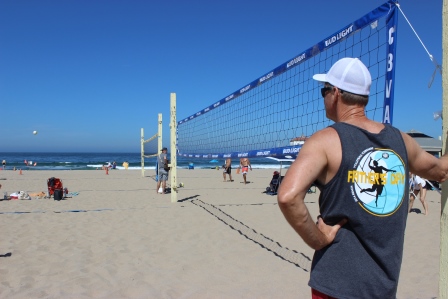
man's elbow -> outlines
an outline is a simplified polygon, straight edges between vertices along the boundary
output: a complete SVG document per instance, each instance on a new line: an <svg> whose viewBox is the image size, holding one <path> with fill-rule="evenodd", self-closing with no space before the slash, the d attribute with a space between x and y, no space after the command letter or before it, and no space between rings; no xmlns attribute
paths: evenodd
<svg viewBox="0 0 448 299"><path fill-rule="evenodd" d="M283 205L288 201L288 197L286 196L285 192L283 192L281 184L278 190L277 197L277 201L279 205Z"/></svg>
<svg viewBox="0 0 448 299"><path fill-rule="evenodd" d="M437 179L435 180L441 183L445 182L448 178L448 171L445 170L444 172L439 175L439 179Z"/></svg>
<svg viewBox="0 0 448 299"><path fill-rule="evenodd" d="M277 200L280 207L288 207L295 204L296 200L295 196L293 196L290 192L286 192L281 189L281 186L278 192L277 199Z"/></svg>
<svg viewBox="0 0 448 299"><path fill-rule="evenodd" d="M422 177L424 177L426 179L431 179L442 183L448 180L448 164L446 163L441 164L444 166L440 167L435 178L431 178L425 177L423 174Z"/></svg>

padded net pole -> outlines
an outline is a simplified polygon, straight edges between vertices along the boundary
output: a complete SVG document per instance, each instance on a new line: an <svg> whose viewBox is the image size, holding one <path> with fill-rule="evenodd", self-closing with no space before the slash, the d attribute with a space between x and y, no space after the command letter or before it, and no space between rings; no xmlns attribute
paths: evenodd
<svg viewBox="0 0 448 299"><path fill-rule="evenodd" d="M142 177L144 177L145 170L144 169L144 159L147 158L156 157L160 154L162 147L162 115L160 112L158 115L158 132L148 139L146 141L144 138L144 130L145 129L141 128L141 159ZM157 174L157 168L156 171Z"/></svg>
<svg viewBox="0 0 448 299"><path fill-rule="evenodd" d="M158 115L158 148L157 153L160 153L162 148L162 115L160 112Z"/></svg>
<svg viewBox="0 0 448 299"><path fill-rule="evenodd" d="M171 170L170 168L171 176L171 203L177 202L177 160L176 137L177 124L176 115L176 94L171 92L170 97L170 154L170 160L171 166L170 164Z"/></svg>
<svg viewBox="0 0 448 299"><path fill-rule="evenodd" d="M144 142L145 144L144 139L144 130L145 129L141 128L141 174L143 178L144 176Z"/></svg>
<svg viewBox="0 0 448 299"><path fill-rule="evenodd" d="M441 207L440 232L440 261L439 284L439 298L444 299L448 299L448 223L448 207L447 203L448 191L448 181L446 181L442 184ZM443 62L442 73L443 101L442 135L443 141L443 152L447 154L447 144L448 112L448 76L447 72L448 66L448 22L448 4L447 0L443 0L442 21L443 26L442 37Z"/></svg>

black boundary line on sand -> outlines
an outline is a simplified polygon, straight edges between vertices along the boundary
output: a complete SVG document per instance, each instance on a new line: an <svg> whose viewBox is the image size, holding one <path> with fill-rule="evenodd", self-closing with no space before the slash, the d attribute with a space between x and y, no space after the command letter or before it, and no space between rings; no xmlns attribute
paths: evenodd
<svg viewBox="0 0 448 299"><path fill-rule="evenodd" d="M188 201L203 209L234 230L238 231L241 235L259 245L276 256L292 264L306 272L309 272L311 267L311 260L308 256L301 252L284 247L279 243L268 237L256 231L223 211L214 205L206 203L198 199L196 200Z"/></svg>

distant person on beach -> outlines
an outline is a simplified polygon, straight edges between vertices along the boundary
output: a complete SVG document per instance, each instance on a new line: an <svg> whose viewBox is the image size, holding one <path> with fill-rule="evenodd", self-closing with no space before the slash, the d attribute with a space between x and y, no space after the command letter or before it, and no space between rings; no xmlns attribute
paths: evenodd
<svg viewBox="0 0 448 299"><path fill-rule="evenodd" d="M166 186L166 182L168 178L168 172L169 171L165 170L165 165L168 164L167 155L167 148L166 147L162 148L162 152L158 157L158 173L157 188L157 192L160 194L165 194Z"/></svg>
<svg viewBox="0 0 448 299"><path fill-rule="evenodd" d="M428 215L428 206L426 201L426 197L427 189L425 188L426 184L426 180L414 174L410 174L410 180L411 190L409 198L409 212L411 212L415 198L420 194L420 200L423 206L424 210L425 210L424 215Z"/></svg>
<svg viewBox="0 0 448 299"><path fill-rule="evenodd" d="M116 165L116 161L115 160L112 164L112 169L116 169L117 163Z"/></svg>
<svg viewBox="0 0 448 299"><path fill-rule="evenodd" d="M249 169L249 167L252 172L252 166L251 168L250 160L247 158L241 158L240 160L240 164L239 168L241 168L241 173L242 171L244 182L244 184L247 184L247 179L246 177Z"/></svg>
<svg viewBox="0 0 448 299"><path fill-rule="evenodd" d="M226 174L230 175L229 176L229 180L232 182L233 182L231 172L231 158L227 158L224 165L223 166L223 178L225 183L226 181Z"/></svg>
<svg viewBox="0 0 448 299"><path fill-rule="evenodd" d="M3 160L2 163L2 167L4 171L6 168L6 160Z"/></svg>
<svg viewBox="0 0 448 299"><path fill-rule="evenodd" d="M122 163L124 164L122 164L125 169L127 170L129 166L129 164L126 160L125 162Z"/></svg>
<svg viewBox="0 0 448 299"><path fill-rule="evenodd" d="M358 58L342 58L335 63L326 74L317 74L312 78L323 83L321 90L327 118L336 123L315 133L304 143L296 159L288 170L279 188L278 197L279 206L287 221L307 244L315 250L311 268L309 284L313 298L396 298L399 276L403 255L404 236L409 204L408 171L412 172L431 180L444 181L448 179L448 155L438 159L424 151L412 137L389 125L368 119L364 112L369 99L371 76L366 66ZM320 189L319 203L319 215L316 222L312 219L304 200L308 190L313 183ZM376 195L360 191L374 183L383 184L383 192L375 204ZM370 157L386 168L395 172L378 173L369 167Z"/></svg>

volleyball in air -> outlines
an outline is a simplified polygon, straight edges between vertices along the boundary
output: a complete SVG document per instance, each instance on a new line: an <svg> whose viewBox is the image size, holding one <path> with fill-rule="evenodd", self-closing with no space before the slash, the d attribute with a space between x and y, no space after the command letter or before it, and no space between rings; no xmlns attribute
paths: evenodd
<svg viewBox="0 0 448 299"><path fill-rule="evenodd" d="M33 134L36 135L37 135L38 132L37 131L33 131Z"/></svg>

